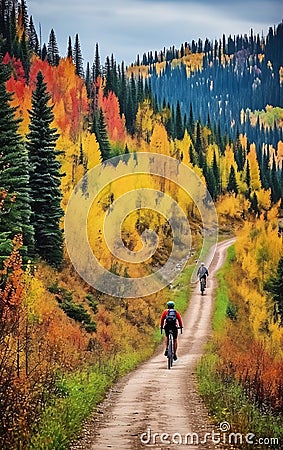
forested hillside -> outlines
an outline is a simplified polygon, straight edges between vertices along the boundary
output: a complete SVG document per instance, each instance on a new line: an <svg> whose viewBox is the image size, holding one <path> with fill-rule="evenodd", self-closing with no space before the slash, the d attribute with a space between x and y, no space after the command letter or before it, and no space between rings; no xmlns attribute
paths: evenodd
<svg viewBox="0 0 283 450"><path fill-rule="evenodd" d="M224 36L218 41L184 43L179 50L173 48L144 55L129 67L117 63L111 54L102 64L97 43L94 61L84 65L79 36L69 37L66 55L59 55L55 32L50 23L49 42L41 45L25 0L0 0L0 314L0 448L56 448L53 439L59 439L58 448L66 448L76 428L68 429L63 438L58 424L49 433L43 414L60 405L64 418L76 410L71 402L73 393L87 397L77 397L78 416L81 421L116 378L148 356L156 343L154 336L160 313L170 293L167 287L148 296L131 299L113 297L97 290L79 277L70 261L64 239L64 220L70 197L83 176L82 193L87 198L90 170L116 156L123 155L125 167L138 160L139 153L145 152L165 155L184 165L205 183L215 204L220 234L239 234L236 263L237 279L253 277L257 280L252 286L256 293L249 300L249 344L253 349L259 339L268 355L276 350L278 360L282 362L282 294L280 276L282 269L282 229L281 221L283 191L283 86L282 23L271 29L267 36ZM113 180L101 192L91 208L88 225L90 245L100 257L101 264L111 273L128 278L146 276L166 264L174 243L171 226L163 213L137 205L125 219L121 230L122 240L127 251L138 252L142 247L145 230L153 230L159 238L157 249L143 264L127 264L111 254L101 232L104 219L117 199L131 189L147 188L159 192L154 199L158 207L166 195L171 195L175 203L181 206L191 227L192 236L191 263L202 247L203 233L199 212L184 190L167 179L146 174L141 177L118 178L119 167L111 166ZM236 354L231 343L220 368L224 374L227 364L235 368L233 375L238 381L241 364L232 360ZM238 284L238 303L251 286ZM282 404L270 401L270 409L282 414ZM187 298L177 299L178 308L185 309ZM255 298L265 306L258 311ZM36 438L41 432L43 437L40 446ZM255 254L250 253L256 237ZM251 237L245 243L243 235ZM270 235L272 246L267 248Z"/></svg>

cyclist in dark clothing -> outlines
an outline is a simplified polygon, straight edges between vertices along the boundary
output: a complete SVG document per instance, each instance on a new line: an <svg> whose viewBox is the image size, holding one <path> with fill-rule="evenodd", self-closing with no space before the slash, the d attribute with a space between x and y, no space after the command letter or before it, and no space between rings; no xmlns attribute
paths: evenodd
<svg viewBox="0 0 283 450"><path fill-rule="evenodd" d="M204 263L202 262L200 267L199 268L197 272L197 277L198 275L199 281L202 277L204 280L204 285L206 288L206 281L208 274L208 272L207 268L206 268Z"/></svg>
<svg viewBox="0 0 283 450"><path fill-rule="evenodd" d="M169 330L171 329L173 331L174 347L174 360L177 360L177 346L178 328L180 328L182 334L183 324L182 317L178 311L174 309L175 305L173 301L168 301L167 306L168 308L164 310L161 316L160 323L161 332L164 327L166 338L166 349L164 355L167 356L168 340Z"/></svg>

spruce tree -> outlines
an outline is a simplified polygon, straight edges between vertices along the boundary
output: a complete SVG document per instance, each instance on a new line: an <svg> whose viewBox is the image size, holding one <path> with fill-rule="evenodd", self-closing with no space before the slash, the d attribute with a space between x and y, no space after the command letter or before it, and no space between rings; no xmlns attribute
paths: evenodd
<svg viewBox="0 0 283 450"><path fill-rule="evenodd" d="M44 42L41 52L41 57L42 61L45 61L47 58L48 53L47 50L46 44Z"/></svg>
<svg viewBox="0 0 283 450"><path fill-rule="evenodd" d="M227 188L227 191L230 192L235 193L236 196L238 194L238 190L236 178L235 170L233 165L232 164L230 171Z"/></svg>
<svg viewBox="0 0 283 450"><path fill-rule="evenodd" d="M54 150L58 136L56 128L50 128L54 118L52 110L52 106L49 106L50 95L48 94L42 73L40 71L37 76L37 81L35 90L32 95L32 109L30 112L30 121L29 132L27 136L27 146L31 165L30 176L30 183L32 203L32 223L34 227L35 235L35 248L37 253L50 264L59 268L63 258L63 240L62 231L60 228L60 222L63 216L63 211L60 206L62 195L60 189L60 168L61 166L56 157L61 152Z"/></svg>
<svg viewBox="0 0 283 450"><path fill-rule="evenodd" d="M221 180L220 169L217 162L216 152L214 151L212 168L215 180L216 190L216 196L218 196L220 194L221 190Z"/></svg>
<svg viewBox="0 0 283 450"><path fill-rule="evenodd" d="M24 31L27 35L28 24L29 20L27 7L26 2L26 0L21 0L20 5L20 10L22 18L22 23L24 30Z"/></svg>
<svg viewBox="0 0 283 450"><path fill-rule="evenodd" d="M69 35L68 41L67 54L67 58L71 58L71 60L73 56L72 43L71 38Z"/></svg>
<svg viewBox="0 0 283 450"><path fill-rule="evenodd" d="M28 35L28 39L29 49L34 52L38 55L40 55L40 49L39 40L34 25L32 16L31 15L29 22Z"/></svg>
<svg viewBox="0 0 283 450"><path fill-rule="evenodd" d="M194 133L194 127L195 127L193 115L192 103L190 103L189 119L188 126L188 131L191 137L193 137Z"/></svg>
<svg viewBox="0 0 283 450"><path fill-rule="evenodd" d="M0 233L6 232L6 239L11 239L20 232L23 236L23 251L25 255L32 255L34 248L34 237L33 228L30 222L31 214L29 182L29 172L28 155L22 139L18 132L19 120L15 118L15 113L16 109L10 106L12 95L6 92L5 83L9 77L8 68L0 63L0 146L1 150L0 157L0 189L1 193L6 192L10 199L9 205L6 210L2 209L0 216Z"/></svg>
<svg viewBox="0 0 283 450"><path fill-rule="evenodd" d="M96 134L97 141L98 141L101 154L101 157L103 162L111 158L111 149L107 133L106 126L103 113L102 108L100 108L97 120L94 120L93 127L93 129Z"/></svg>
<svg viewBox="0 0 283 450"><path fill-rule="evenodd" d="M180 105L179 100L177 103L176 110L175 129L176 137L178 140L182 140L184 136L184 130L182 118Z"/></svg>
<svg viewBox="0 0 283 450"><path fill-rule="evenodd" d="M247 186L248 190L246 194L247 197L251 196L250 195L251 185L251 181L250 164L248 160L247 161L246 168L245 179Z"/></svg>
<svg viewBox="0 0 283 450"><path fill-rule="evenodd" d="M50 65L54 66L58 66L60 58L59 53L57 42L54 30L52 28L49 36L49 40L47 50L47 59Z"/></svg>
<svg viewBox="0 0 283 450"><path fill-rule="evenodd" d="M95 51L94 68L94 81L96 80L98 76L101 76L101 65L100 60L99 47L97 42L96 44Z"/></svg>
<svg viewBox="0 0 283 450"><path fill-rule="evenodd" d="M269 279L264 285L264 289L270 293L274 304L274 318L277 323L278 321L281 328L283 325L283 257L281 257L279 261L278 266L276 271Z"/></svg>
<svg viewBox="0 0 283 450"><path fill-rule="evenodd" d="M271 178L270 176L271 182L271 194L272 202L274 203L278 202L281 197L282 194L281 189L278 178L279 172L278 173L275 157L274 153L273 155L271 171Z"/></svg>
<svg viewBox="0 0 283 450"><path fill-rule="evenodd" d="M76 74L81 77L84 77L83 60L78 34L76 34L75 39L75 41L73 49L73 60L76 70Z"/></svg>

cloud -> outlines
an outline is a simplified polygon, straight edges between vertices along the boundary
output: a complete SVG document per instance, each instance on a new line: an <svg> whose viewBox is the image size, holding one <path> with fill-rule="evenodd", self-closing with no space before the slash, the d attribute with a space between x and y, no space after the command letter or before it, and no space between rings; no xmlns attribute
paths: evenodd
<svg viewBox="0 0 283 450"><path fill-rule="evenodd" d="M68 4L55 0L30 0L29 5L29 12L33 17L35 25L41 23L43 40L47 42L51 28L54 28L60 51L62 55L66 54L68 36L74 37L78 32L85 61L92 63L96 43L99 43L102 59L113 53L118 62L124 61L128 64L134 61L137 54L141 56L149 51L159 50L174 45L179 47L185 41L189 42L193 39L219 39L223 33L228 35L249 33L251 28L257 33L267 33L269 26L279 23L282 19L279 14L281 10L281 1L277 0L268 1L258 0L239 0L231 3L223 0L216 0L213 4L208 0L197 1L183 0L118 0L79 0L68 0Z"/></svg>

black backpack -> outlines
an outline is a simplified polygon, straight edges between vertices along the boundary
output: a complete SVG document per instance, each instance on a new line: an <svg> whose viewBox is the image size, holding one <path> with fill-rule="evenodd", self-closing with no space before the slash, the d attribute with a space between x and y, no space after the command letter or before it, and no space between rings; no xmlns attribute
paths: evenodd
<svg viewBox="0 0 283 450"><path fill-rule="evenodd" d="M176 310L174 309L168 309L166 319L166 324L170 327L172 327L176 326Z"/></svg>

